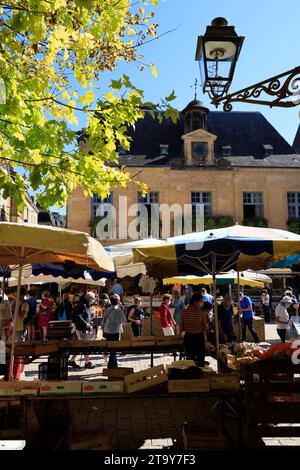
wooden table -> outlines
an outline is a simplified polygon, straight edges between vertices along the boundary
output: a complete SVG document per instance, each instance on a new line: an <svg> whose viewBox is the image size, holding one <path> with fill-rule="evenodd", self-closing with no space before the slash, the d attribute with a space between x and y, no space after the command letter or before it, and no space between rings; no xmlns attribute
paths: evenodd
<svg viewBox="0 0 300 470"><path fill-rule="evenodd" d="M228 404L230 404L231 410L235 410L235 416L238 422L236 440L241 447L242 443L242 405L244 394L241 390L239 391L215 391L196 393L168 393L160 392L127 394L115 394L99 396L54 396L36 397L30 396L22 398L22 405L24 409L25 421L25 428L24 433L27 437L27 418L28 412L32 406L41 413L43 430L53 429L59 417L53 417L53 410L58 409L61 414L59 418L60 422L67 429L71 422L77 421L70 415L70 404L72 401L89 400L95 401L106 400L117 400L128 401L128 408L133 400L161 400L181 398L188 400L192 398L199 398L199 406L201 406L201 399L214 398L214 403L209 412L210 415L218 406L221 418L221 425L222 431L228 438L233 439L226 426L226 420L228 408Z"/></svg>

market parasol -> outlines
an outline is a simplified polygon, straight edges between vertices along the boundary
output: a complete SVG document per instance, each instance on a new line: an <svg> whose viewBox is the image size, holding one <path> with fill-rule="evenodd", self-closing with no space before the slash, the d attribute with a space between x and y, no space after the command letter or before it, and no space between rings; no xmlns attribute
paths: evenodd
<svg viewBox="0 0 300 470"><path fill-rule="evenodd" d="M4 222L0 222L0 264L7 265L18 265L18 284L14 317L14 324L9 373L9 379L12 378L13 371L16 321L19 309L20 291L23 265L30 263L45 262L54 262L63 263L70 261L86 266L89 268L110 272L114 270L112 259L108 256L103 247L99 242L86 233L58 228L35 225Z"/></svg>
<svg viewBox="0 0 300 470"><path fill-rule="evenodd" d="M255 270L265 268L270 262L279 260L293 254L300 252L300 236L290 232L278 229L235 225L230 227L188 234L168 239L166 244L159 246L133 248L134 255L133 262L142 262L146 265L148 274L152 276L168 277L182 275L200 275L204 273L213 275L214 295L216 299L216 274L233 269L239 272L250 268ZM216 339L217 353L219 349L218 314L216 300L214 306L216 329Z"/></svg>
<svg viewBox="0 0 300 470"><path fill-rule="evenodd" d="M23 276L21 279L21 285L39 284L50 283L56 283L60 285L68 284L69 283L80 284L96 286L98 287L105 286L106 279L92 280L94 279L82 279L80 278L76 279L72 278L56 277L48 275L41 275L35 276L31 275L29 276ZM12 278L8 280L8 286L13 287L17 286L18 282L17 278Z"/></svg>
<svg viewBox="0 0 300 470"><path fill-rule="evenodd" d="M106 247L104 248L107 252L113 259L116 271L117 277L122 278L126 276L134 277L140 274L146 274L146 269L145 264L141 262L135 263L133 261L133 248L137 248L140 246L158 246L162 245L166 243L165 241L150 237L145 239L140 239L129 242L124 243L120 243Z"/></svg>
<svg viewBox="0 0 300 470"><path fill-rule="evenodd" d="M240 285L247 286L264 288L264 283L259 281L247 278L244 276L238 279L238 275L236 271L233 270L226 273L221 273L216 276L216 285L231 285L239 283ZM213 275L198 276L188 275L186 276L177 276L169 278L163 278L163 284L166 285L175 284L177 283L185 285L211 285L213 282Z"/></svg>

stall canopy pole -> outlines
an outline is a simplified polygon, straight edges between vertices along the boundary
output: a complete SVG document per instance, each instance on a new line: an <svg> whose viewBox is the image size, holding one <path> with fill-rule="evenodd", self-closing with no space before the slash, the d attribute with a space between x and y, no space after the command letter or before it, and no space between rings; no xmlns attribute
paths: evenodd
<svg viewBox="0 0 300 470"><path fill-rule="evenodd" d="M241 325L240 308L240 274L238 269L237 271L237 287L238 293L237 291L238 307L238 338L239 344L241 341Z"/></svg>
<svg viewBox="0 0 300 470"><path fill-rule="evenodd" d="M216 279L216 254L214 253L212 254L213 260L212 266L213 268L212 274L213 276L213 281L214 301L214 314L215 326L216 346L216 352L217 362L218 372L220 368L219 359L219 326L217 298Z"/></svg>
<svg viewBox="0 0 300 470"><path fill-rule="evenodd" d="M22 275L23 265L23 261L19 263L18 281L16 299L14 315L13 322L13 332L11 350L8 380L12 380L13 376L14 364L15 340L16 331L18 315L19 314L20 298L20 294ZM24 255L24 248L22 248L22 258Z"/></svg>
<svg viewBox="0 0 300 470"><path fill-rule="evenodd" d="M5 277L3 274L2 289L2 297L1 302L4 303L4 299L5 287Z"/></svg>
<svg viewBox="0 0 300 470"><path fill-rule="evenodd" d="M62 298L62 284L60 283L58 284L59 294L59 299L61 302Z"/></svg>
<svg viewBox="0 0 300 470"><path fill-rule="evenodd" d="M151 293L150 296L150 313L151 329L151 337L153 334L153 304L152 299L153 301L152 297L153 297Z"/></svg>

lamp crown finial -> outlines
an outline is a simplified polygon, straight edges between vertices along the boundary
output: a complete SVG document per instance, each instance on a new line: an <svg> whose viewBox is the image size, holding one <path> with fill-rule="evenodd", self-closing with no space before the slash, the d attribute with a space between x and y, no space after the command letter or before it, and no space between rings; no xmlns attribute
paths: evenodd
<svg viewBox="0 0 300 470"><path fill-rule="evenodd" d="M226 18L222 17L218 17L214 19L213 18L211 25L216 27L221 26L228 26L228 22Z"/></svg>

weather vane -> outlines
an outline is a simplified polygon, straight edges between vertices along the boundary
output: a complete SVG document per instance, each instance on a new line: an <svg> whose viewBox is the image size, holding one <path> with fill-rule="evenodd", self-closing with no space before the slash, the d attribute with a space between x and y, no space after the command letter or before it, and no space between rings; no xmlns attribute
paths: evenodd
<svg viewBox="0 0 300 470"><path fill-rule="evenodd" d="M193 86L195 90L195 98L193 99L197 100L197 93L198 81L196 77L195 80L194 85L189 86L192 88Z"/></svg>

